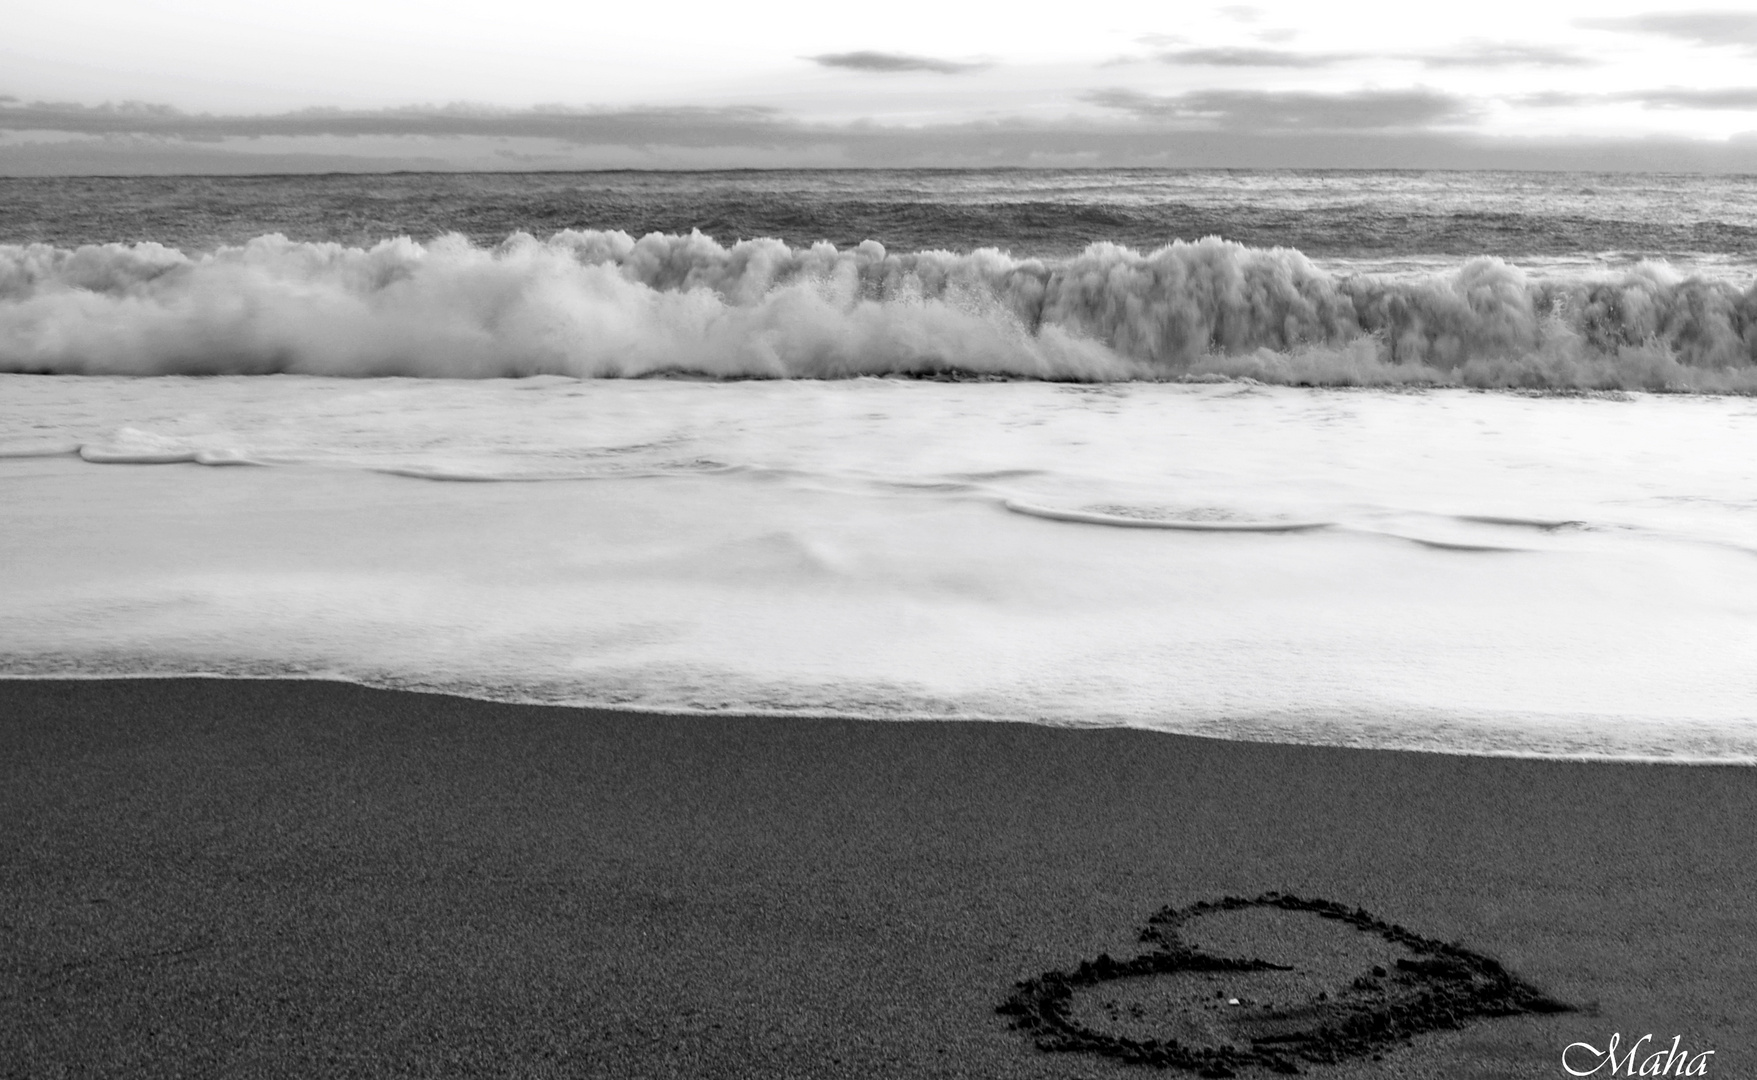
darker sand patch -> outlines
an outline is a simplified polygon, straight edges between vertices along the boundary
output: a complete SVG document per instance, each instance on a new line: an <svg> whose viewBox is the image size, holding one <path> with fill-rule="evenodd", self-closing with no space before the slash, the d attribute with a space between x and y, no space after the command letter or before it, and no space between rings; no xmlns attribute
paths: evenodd
<svg viewBox="0 0 1757 1080"><path fill-rule="evenodd" d="M1085 1051L1129 1062L1194 1070L1206 1077L1233 1076L1238 1068L1259 1067L1284 1074L1301 1072L1298 1062L1330 1064L1364 1056L1413 1036L1489 1017L1573 1011L1570 1007L1517 978L1493 959L1452 943L1426 938L1356 907L1269 892L1252 899L1233 897L1155 912L1139 937L1151 950L1125 962L1104 954L1069 971L1052 971L1020 983L1000 1007L1046 1051Z"/></svg>

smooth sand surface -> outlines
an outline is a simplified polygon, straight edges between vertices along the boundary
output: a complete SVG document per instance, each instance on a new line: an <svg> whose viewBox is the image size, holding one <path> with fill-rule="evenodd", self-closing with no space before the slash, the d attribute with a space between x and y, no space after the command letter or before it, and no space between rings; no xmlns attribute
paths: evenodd
<svg viewBox="0 0 1757 1080"><path fill-rule="evenodd" d="M1223 742L1126 730L1057 730L1040 726L664 716L504 705L319 682L0 680L0 1076L1146 1077L1191 1075L1039 1050L994 1010L1017 980L1107 952L1132 956L1138 927L1160 906L1275 890L1334 899L1485 954L1583 1012L1479 1021L1316 1076L1559 1077L1564 1045L1648 1034L1714 1054L1706 1075L1757 1075L1757 769L1545 762Z"/></svg>

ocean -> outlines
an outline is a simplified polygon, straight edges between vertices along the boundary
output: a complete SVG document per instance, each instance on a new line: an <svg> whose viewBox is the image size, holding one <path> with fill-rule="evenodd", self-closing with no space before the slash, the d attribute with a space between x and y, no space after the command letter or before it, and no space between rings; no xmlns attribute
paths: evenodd
<svg viewBox="0 0 1757 1080"><path fill-rule="evenodd" d="M1575 174L979 171L0 180L0 671L11 676L162 674L329 678L498 699L658 710L1121 725L1231 738L1493 754L1757 762L1757 178Z"/></svg>

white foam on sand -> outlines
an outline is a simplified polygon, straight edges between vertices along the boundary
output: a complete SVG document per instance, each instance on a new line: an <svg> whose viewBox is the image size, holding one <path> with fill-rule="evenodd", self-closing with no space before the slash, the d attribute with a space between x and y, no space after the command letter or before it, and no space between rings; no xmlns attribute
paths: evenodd
<svg viewBox="0 0 1757 1080"><path fill-rule="evenodd" d="M1312 391L1236 385L1069 387L1042 384L584 382L268 378L119 380L0 377L0 664L9 674L304 674L497 698L650 708L1121 724L1232 737L1498 753L1757 761L1757 462L1747 450L1757 404L1740 398L1543 398L1463 392Z"/></svg>

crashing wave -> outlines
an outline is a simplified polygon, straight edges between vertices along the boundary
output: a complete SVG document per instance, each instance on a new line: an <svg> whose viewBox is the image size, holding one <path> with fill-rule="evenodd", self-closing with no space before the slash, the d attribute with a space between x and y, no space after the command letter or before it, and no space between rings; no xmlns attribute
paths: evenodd
<svg viewBox="0 0 1757 1080"><path fill-rule="evenodd" d="M723 246L709 237L569 230L542 241L521 233L490 249L451 235L423 245L403 237L364 249L268 236L195 258L163 245L0 246L0 371L120 375L293 373L348 376L511 377L545 374L602 378L684 373L719 378L832 378L865 375L960 375L1069 380L1170 379L1216 375L1311 385L1457 385L1546 389L1629 389L1757 392L1757 287L1677 274L1661 263L1590 278L1533 278L1499 259L1479 258L1422 279L1330 274L1296 250L1252 248L1212 238L1144 253L1102 242L1067 260L1018 259L996 250L892 253L873 240L848 249L762 239Z"/></svg>

